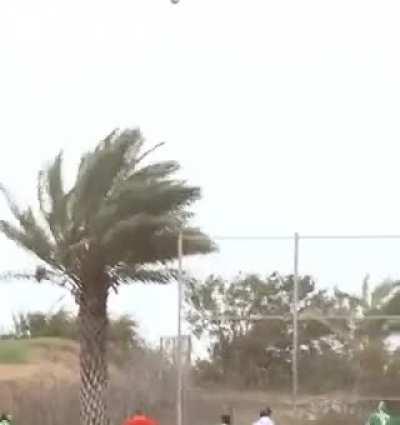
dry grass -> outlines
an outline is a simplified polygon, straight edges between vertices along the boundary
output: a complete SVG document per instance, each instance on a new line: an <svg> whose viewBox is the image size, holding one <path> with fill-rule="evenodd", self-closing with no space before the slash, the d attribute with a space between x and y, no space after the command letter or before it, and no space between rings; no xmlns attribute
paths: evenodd
<svg viewBox="0 0 400 425"><path fill-rule="evenodd" d="M78 375L78 354L79 348L77 344L71 341L61 340L52 338L44 339L5 341L0 341L0 382L12 382L16 384L24 384L24 382L45 382L49 381L76 382Z"/></svg>
<svg viewBox="0 0 400 425"><path fill-rule="evenodd" d="M76 342L49 338L15 341L9 343L15 352L24 354L24 363L13 361L2 364L0 354L0 409L11 411L14 415L17 423L27 425L65 425L71 423L79 423L79 376L78 359L79 347ZM138 352L128 357L113 349L110 356L115 363L111 362L110 367L111 382L109 400L112 423L119 424L139 406L146 407L156 416L165 418L164 425L174 425L174 385L168 372L160 382L161 363L157 354Z"/></svg>
<svg viewBox="0 0 400 425"><path fill-rule="evenodd" d="M17 424L32 425L66 425L72 422L79 423L78 353L79 347L75 342L55 339L39 339L27 341L15 341L12 350L24 350L24 362L0 364L0 408L14 413ZM185 391L185 401L184 423L190 425L201 425L218 423L219 416L225 410L234 409L235 425L249 425L254 421L261 407L270 404L274 409L276 421L279 425L342 425L364 423L370 405L355 412L327 412L317 406L317 415L308 419L298 416L293 419L290 396L281 393L243 392L213 389L201 390ZM126 358L113 351L112 356L119 365L111 364L111 384L109 402L112 424L118 425L138 406L146 408L165 425L175 425L175 383L173 370L168 370L161 375L161 361L157 354L138 352ZM300 401L300 414L305 412L311 407L311 398L303 397ZM351 398L343 395L332 394L330 399Z"/></svg>

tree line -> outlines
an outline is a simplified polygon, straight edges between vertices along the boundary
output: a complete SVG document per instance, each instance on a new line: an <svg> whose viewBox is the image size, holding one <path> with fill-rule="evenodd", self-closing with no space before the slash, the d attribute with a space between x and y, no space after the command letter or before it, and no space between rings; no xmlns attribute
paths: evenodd
<svg viewBox="0 0 400 425"><path fill-rule="evenodd" d="M264 278L257 275L240 275L230 281L217 276L211 276L202 282L188 279L186 286L186 318L194 335L208 346L208 357L197 362L195 372L197 383L203 385L224 385L236 388L290 390L292 371L293 325L291 313L293 309L293 276L280 276L277 272ZM364 282L360 297L337 289L330 291L320 288L312 276L302 276L299 281L299 379L302 390L311 393L321 393L338 390L351 390L367 394L398 391L400 387L400 347L391 348L388 342L400 330L400 323L395 320L368 320L375 316L398 314L400 304L399 281L385 281L371 290L367 278ZM263 320L261 316L283 316L279 319Z"/></svg>
<svg viewBox="0 0 400 425"><path fill-rule="evenodd" d="M63 338L79 341L79 317L62 308L57 311L45 313L40 311L24 313L18 313L13 316L13 331L6 336L8 338L22 339L29 338L44 338L48 337L55 338ZM118 317L109 319L108 341L115 347L128 351L144 347L145 343L138 334L138 323L128 315L122 315Z"/></svg>

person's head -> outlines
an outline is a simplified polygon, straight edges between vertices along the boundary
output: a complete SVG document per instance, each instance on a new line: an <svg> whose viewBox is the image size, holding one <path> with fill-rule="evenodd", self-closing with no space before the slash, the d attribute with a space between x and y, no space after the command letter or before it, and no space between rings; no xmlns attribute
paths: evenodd
<svg viewBox="0 0 400 425"><path fill-rule="evenodd" d="M267 408L262 409L260 413L260 417L270 417L272 415L272 411L270 407L265 407Z"/></svg>
<svg viewBox="0 0 400 425"><path fill-rule="evenodd" d="M10 419L10 415L6 414L2 413L4 414L1 414L0 419L0 421L8 421L9 423Z"/></svg>
<svg viewBox="0 0 400 425"><path fill-rule="evenodd" d="M222 415L221 416L221 423L224 425L231 425L231 419L230 415L224 414Z"/></svg>
<svg viewBox="0 0 400 425"><path fill-rule="evenodd" d="M141 409L139 408L135 410L135 416L142 416L144 415L144 411Z"/></svg>
<svg viewBox="0 0 400 425"><path fill-rule="evenodd" d="M380 401L378 405L378 410L381 410L385 411L387 407L386 404L386 402L384 401Z"/></svg>

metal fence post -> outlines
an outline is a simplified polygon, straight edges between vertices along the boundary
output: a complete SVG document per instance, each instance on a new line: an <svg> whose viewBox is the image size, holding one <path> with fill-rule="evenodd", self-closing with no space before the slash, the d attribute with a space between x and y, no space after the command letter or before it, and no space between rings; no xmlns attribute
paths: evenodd
<svg viewBox="0 0 400 425"><path fill-rule="evenodd" d="M177 425L183 425L183 410L182 395L183 384L182 365L182 314L183 292L183 270L182 266L183 248L183 235L182 230L178 236L177 246L178 262L178 307L177 330L177 383L176 406Z"/></svg>
<svg viewBox="0 0 400 425"><path fill-rule="evenodd" d="M295 233L294 238L294 258L293 297L293 310L292 314L293 318L293 336L292 363L292 386L293 408L294 416L297 412L298 396L298 331L298 301L299 293L298 295L299 273L298 267L299 261L299 237L298 233Z"/></svg>

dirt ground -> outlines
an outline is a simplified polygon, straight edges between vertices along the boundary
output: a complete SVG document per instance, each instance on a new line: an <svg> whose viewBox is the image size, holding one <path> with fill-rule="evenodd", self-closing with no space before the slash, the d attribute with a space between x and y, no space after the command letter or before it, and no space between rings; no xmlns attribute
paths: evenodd
<svg viewBox="0 0 400 425"><path fill-rule="evenodd" d="M376 401L362 400L354 394L337 393L318 397L313 397L302 395L298 401L299 408L295 418L290 393L271 393L251 391L232 391L225 389L204 389L186 388L184 392L184 425L214 425L219 423L220 415L225 412L232 413L234 420L234 425L250 425L257 419L260 409L268 405L272 407L277 425L305 425L313 424L317 425L321 422L299 419L308 415L312 418L310 411L321 411L332 406L341 409L367 402L366 412L371 406L376 405ZM51 388L51 384L62 385L68 383L77 383L79 378L78 357L79 348L74 342L68 345L52 344L45 342L35 344L29 358L29 362L25 364L0 364L0 398L1 408L14 408L11 393L13 386L17 385L23 394L29 393L29 389L36 388L38 382L42 386ZM111 368L111 374L116 373L115 368ZM344 417L349 414L345 412Z"/></svg>

